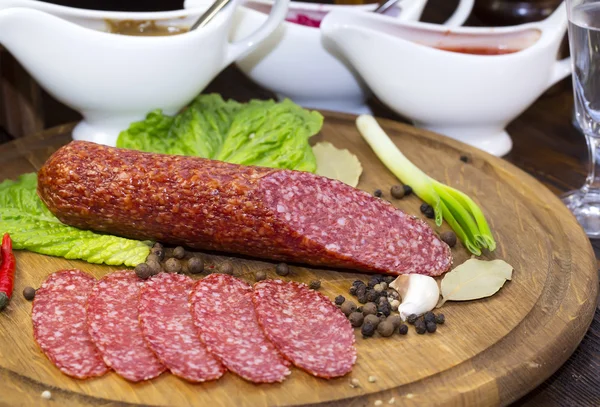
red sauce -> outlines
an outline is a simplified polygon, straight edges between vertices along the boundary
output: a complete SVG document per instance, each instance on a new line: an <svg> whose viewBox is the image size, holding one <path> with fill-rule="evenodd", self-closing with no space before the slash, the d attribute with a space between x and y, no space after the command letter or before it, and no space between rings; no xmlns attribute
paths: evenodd
<svg viewBox="0 0 600 407"><path fill-rule="evenodd" d="M287 18L286 21L310 27L314 27L316 28L320 27L321 21L302 14L298 14L295 18Z"/></svg>
<svg viewBox="0 0 600 407"><path fill-rule="evenodd" d="M515 53L521 50L515 49L508 49L488 47L462 47L458 46L456 47L435 47L438 49L452 52L468 54L477 55L501 55Z"/></svg>

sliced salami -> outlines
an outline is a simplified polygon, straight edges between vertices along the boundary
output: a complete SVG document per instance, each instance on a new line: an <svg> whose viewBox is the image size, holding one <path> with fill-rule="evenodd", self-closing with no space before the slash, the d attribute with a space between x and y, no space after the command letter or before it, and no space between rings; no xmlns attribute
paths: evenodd
<svg viewBox="0 0 600 407"><path fill-rule="evenodd" d="M85 304L93 287L96 282L95 278L78 270L63 270L52 274L46 279L37 291L33 304L32 315L34 338L43 352L61 372L72 377L82 379L100 376L106 373L109 369L104 362L100 353L94 344L87 330Z"/></svg>
<svg viewBox="0 0 600 407"><path fill-rule="evenodd" d="M123 270L108 274L97 282L92 290L87 303L87 323L90 336L100 351L106 364L110 366L122 377L133 382L151 379L161 374L165 369L164 365L159 361L145 343L138 318L138 309L139 295L143 280L139 279L132 271Z"/></svg>
<svg viewBox="0 0 600 407"><path fill-rule="evenodd" d="M356 360L355 337L350 323L340 310L326 297L303 284L278 280L266 280L255 284L253 300L258 320L266 335L282 354L296 366L318 377L331 378L342 376L350 372Z"/></svg>
<svg viewBox="0 0 600 407"><path fill-rule="evenodd" d="M150 348L164 365L175 375L193 382L200 382L217 379L223 375L226 370L222 364L208 352L204 344L200 341L196 328L193 323L188 299L195 282L190 277L179 274L161 273L145 281L140 294L140 300L138 308L140 321L144 338Z"/></svg>
<svg viewBox="0 0 600 407"><path fill-rule="evenodd" d="M245 379L257 383L263 383L282 382L290 373L289 364L278 352L265 336L257 321L252 302L252 288L243 281L231 276L223 274L212 274L196 283L190 297L193 319L203 341L211 353L218 357L228 369Z"/></svg>

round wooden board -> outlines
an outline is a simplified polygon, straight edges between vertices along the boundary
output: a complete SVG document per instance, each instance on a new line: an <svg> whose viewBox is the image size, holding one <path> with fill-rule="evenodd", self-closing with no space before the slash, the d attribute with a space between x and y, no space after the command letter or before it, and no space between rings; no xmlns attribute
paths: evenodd
<svg viewBox="0 0 600 407"><path fill-rule="evenodd" d="M362 338L357 330L358 361L352 373L346 377L329 381L315 378L296 369L285 383L272 385L253 385L229 373L218 381L204 384L190 384L167 373L146 383L132 384L111 373L101 378L82 381L63 376L40 352L32 338L31 305L20 294L25 286L39 287L46 275L59 269L77 267L98 277L116 269L23 252L16 253L18 264L15 293L10 305L0 316L0 390L3 405L41 405L40 392L49 389L53 393L48 405L139 405L226 406L319 405L368 406L380 399L384 405L433 405L480 406L505 405L519 398L551 375L574 351L591 322L597 298L596 262L589 241L571 214L552 193L531 177L505 161L444 137L391 121L381 120L383 127L407 156L434 178L467 192L480 204L487 216L498 243L497 251L484 257L503 259L515 267L513 278L493 297L479 301L446 303L442 309L447 321L435 334L417 335L412 327L407 336ZM398 182L379 161L356 131L353 116L327 113L323 130L313 141L327 140L356 154L364 167L359 188L369 191L381 188L385 199L390 199L389 187ZM71 126L51 130L0 148L0 180L39 168L52 151L69 140ZM296 266L289 278L305 282L315 279L323 281L321 291L331 298L346 293L352 281L358 278L367 279L368 275L342 271L312 269ZM252 282L255 270L266 270L269 277L276 278L273 263L221 256L207 256L207 265L217 265L227 259L232 261L236 275ZM418 198L411 196L392 203L410 213L420 216ZM454 263L459 264L471 257L460 244L453 249ZM358 379L360 387L350 387L350 379ZM470 159L467 164L458 158L465 153Z"/></svg>

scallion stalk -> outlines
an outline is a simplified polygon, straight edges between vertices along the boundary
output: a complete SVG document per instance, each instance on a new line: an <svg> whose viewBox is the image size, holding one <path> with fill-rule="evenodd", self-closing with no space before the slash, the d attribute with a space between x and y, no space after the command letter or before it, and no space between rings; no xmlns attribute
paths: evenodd
<svg viewBox="0 0 600 407"><path fill-rule="evenodd" d="M444 218L468 250L475 255L481 255L481 249L495 250L496 244L482 210L469 196L458 190L442 183L430 177L410 161L397 147L372 116L368 115L360 115L356 121L357 127L362 136L387 168L404 183L410 185L417 196L433 207L435 215L435 224L440 227Z"/></svg>

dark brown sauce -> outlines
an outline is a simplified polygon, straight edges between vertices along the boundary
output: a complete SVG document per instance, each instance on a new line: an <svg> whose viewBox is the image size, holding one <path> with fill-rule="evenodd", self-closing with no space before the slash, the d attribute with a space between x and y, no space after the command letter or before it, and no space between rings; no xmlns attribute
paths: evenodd
<svg viewBox="0 0 600 407"><path fill-rule="evenodd" d="M157 25L155 20L146 20L142 21L136 20L105 20L109 28L109 32L122 35L137 36L169 36L181 34L189 31L189 28L181 26L169 25L170 26Z"/></svg>
<svg viewBox="0 0 600 407"><path fill-rule="evenodd" d="M435 47L435 48L446 51L466 54L477 55L502 55L514 53L520 51L519 49L508 49L496 47L462 47L458 46L456 47Z"/></svg>

